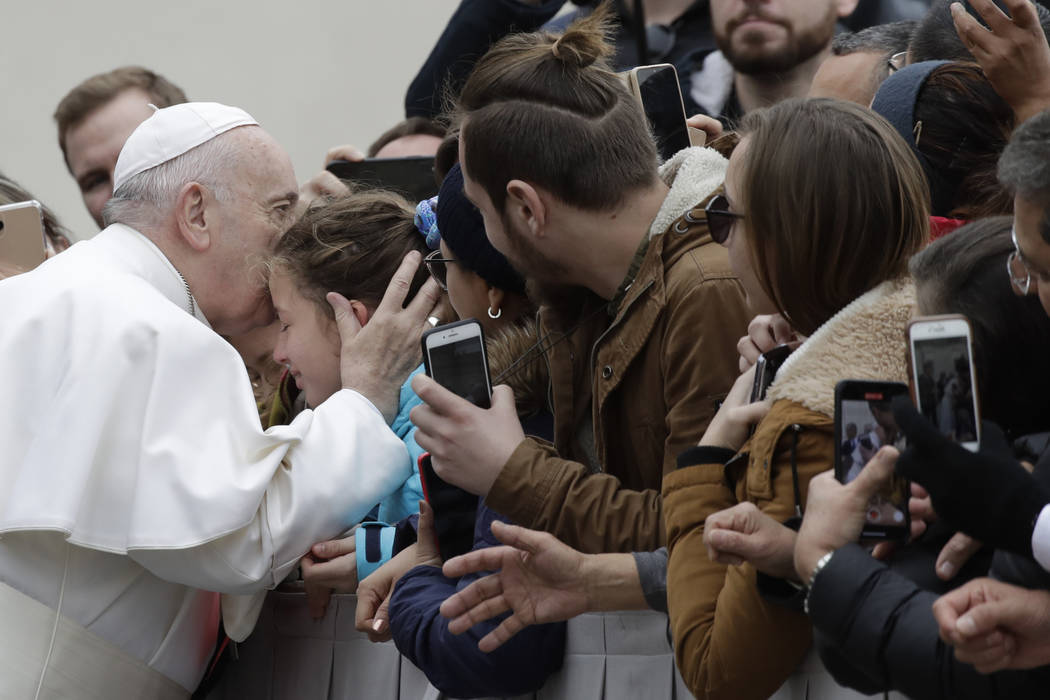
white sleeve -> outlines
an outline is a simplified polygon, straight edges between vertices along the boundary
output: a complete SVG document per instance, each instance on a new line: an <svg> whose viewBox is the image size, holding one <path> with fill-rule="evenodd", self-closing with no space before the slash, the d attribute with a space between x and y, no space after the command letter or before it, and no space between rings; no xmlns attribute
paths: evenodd
<svg viewBox="0 0 1050 700"><path fill-rule="evenodd" d="M411 470L407 449L386 424L381 414L367 399L355 392L343 389L314 410L301 413L290 426L275 427L274 432L295 432L298 440L276 470L251 521L239 529L195 547L172 549L132 549L128 555L160 578L212 591L243 594L277 586L314 543L336 536L367 515L368 510L404 482Z"/></svg>
<svg viewBox="0 0 1050 700"><path fill-rule="evenodd" d="M1050 572L1050 505L1046 505L1042 510L1036 521L1032 538L1032 548L1035 560L1046 570Z"/></svg>

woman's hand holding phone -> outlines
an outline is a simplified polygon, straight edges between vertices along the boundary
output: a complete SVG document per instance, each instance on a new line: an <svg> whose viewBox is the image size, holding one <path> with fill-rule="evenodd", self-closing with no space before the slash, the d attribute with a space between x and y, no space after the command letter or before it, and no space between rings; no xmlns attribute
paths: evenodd
<svg viewBox="0 0 1050 700"><path fill-rule="evenodd" d="M768 413L772 405L770 401L748 403L754 381L755 369L753 365L749 370L742 374L736 381L698 444L702 446L720 447L738 451L748 438L750 427L760 422Z"/></svg>

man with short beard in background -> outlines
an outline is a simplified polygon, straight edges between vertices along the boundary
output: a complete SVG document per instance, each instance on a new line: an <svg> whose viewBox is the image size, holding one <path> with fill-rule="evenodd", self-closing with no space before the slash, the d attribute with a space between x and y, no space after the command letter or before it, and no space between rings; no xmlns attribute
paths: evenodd
<svg viewBox="0 0 1050 700"><path fill-rule="evenodd" d="M793 97L805 97L820 63L828 56L837 21L851 15L858 0L711 0L710 7L713 29L719 50L703 58L703 68L693 74L690 93L692 98L707 113L730 125L749 111Z"/></svg>

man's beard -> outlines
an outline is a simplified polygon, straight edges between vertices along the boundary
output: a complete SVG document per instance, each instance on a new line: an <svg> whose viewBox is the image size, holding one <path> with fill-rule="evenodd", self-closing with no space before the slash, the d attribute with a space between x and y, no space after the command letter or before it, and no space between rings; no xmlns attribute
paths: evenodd
<svg viewBox="0 0 1050 700"><path fill-rule="evenodd" d="M590 290L568 282L569 270L563 262L550 258L536 249L528 239L527 234L516 229L509 217L504 216L502 220L504 233L510 249L506 256L512 265L526 280L526 294L537 306L545 306L570 316L581 307L584 301L594 295Z"/></svg>
<svg viewBox="0 0 1050 700"><path fill-rule="evenodd" d="M733 20L727 25L725 34L715 31L716 45L736 71L742 74L752 76L778 75L788 72L818 54L826 48L834 34L837 15L834 7L830 5L828 14L823 21L796 33L790 26L771 18L763 18L783 26L788 33L786 44L774 50L768 49L762 45L754 46L744 42L744 46L738 50L734 48L731 38L739 25L740 20Z"/></svg>

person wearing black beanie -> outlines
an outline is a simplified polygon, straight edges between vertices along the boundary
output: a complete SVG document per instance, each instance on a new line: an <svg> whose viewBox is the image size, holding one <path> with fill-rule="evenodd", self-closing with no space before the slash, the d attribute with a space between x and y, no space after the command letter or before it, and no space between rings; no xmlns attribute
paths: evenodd
<svg viewBox="0 0 1050 700"><path fill-rule="evenodd" d="M436 211L437 225L441 239L440 248L426 258L426 263L431 273L448 293L450 302L460 318L476 318L490 335L507 321L530 315L534 308L525 293L525 281L487 239L481 214L463 193L463 179L460 167L457 163L448 173L439 191Z"/></svg>

